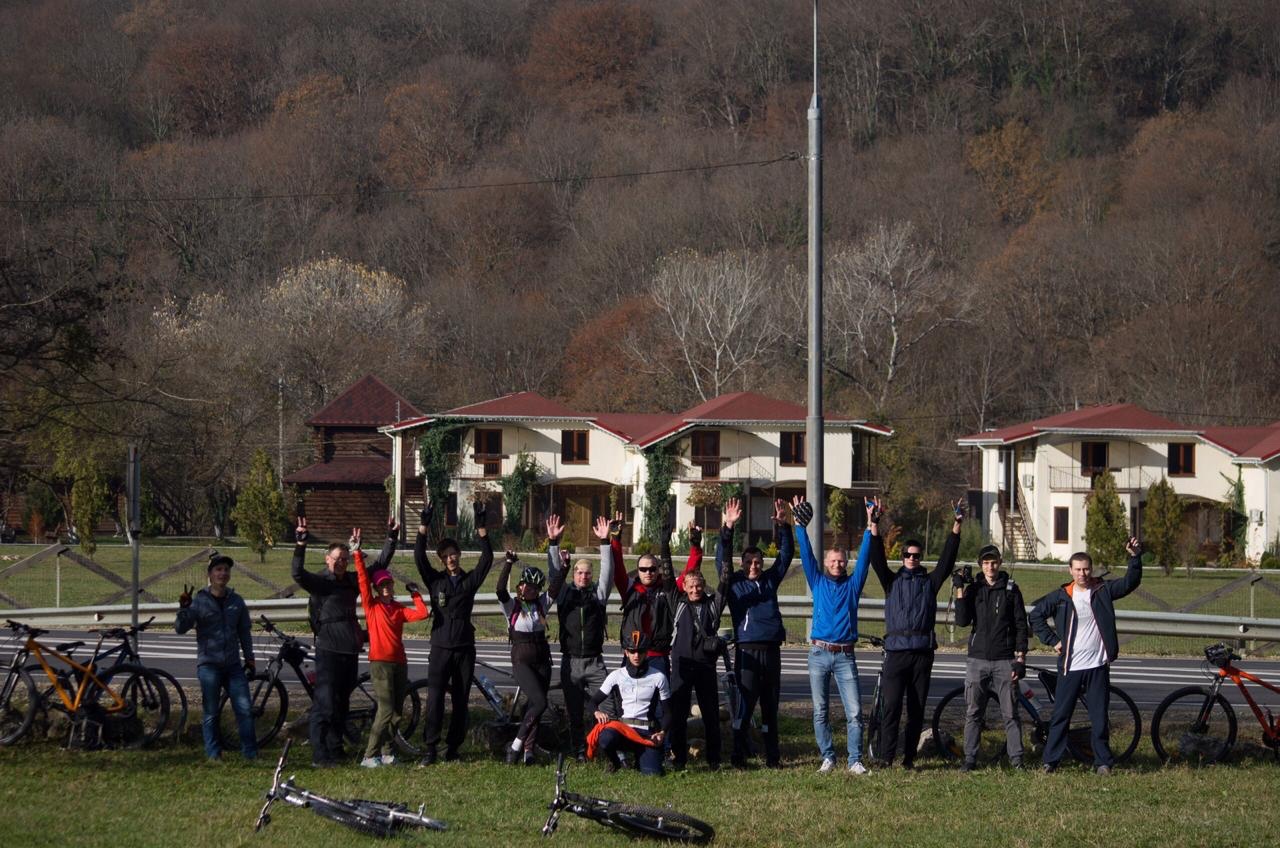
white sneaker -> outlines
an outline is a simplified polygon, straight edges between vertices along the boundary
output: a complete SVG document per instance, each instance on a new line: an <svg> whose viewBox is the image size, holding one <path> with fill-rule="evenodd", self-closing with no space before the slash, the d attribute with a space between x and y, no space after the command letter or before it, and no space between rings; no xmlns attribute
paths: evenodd
<svg viewBox="0 0 1280 848"><path fill-rule="evenodd" d="M848 770L851 774L859 776L868 774L869 771L860 760L849 766Z"/></svg>
<svg viewBox="0 0 1280 848"><path fill-rule="evenodd" d="M822 763L817 772L823 774L832 772L837 765L833 759L827 758Z"/></svg>
<svg viewBox="0 0 1280 848"><path fill-rule="evenodd" d="M377 768L382 766L383 764L382 760L378 757L366 757L360 762L360 766L366 768Z"/></svg>
<svg viewBox="0 0 1280 848"><path fill-rule="evenodd" d="M396 757L392 754L383 754L380 758L381 764L384 766L390 766L396 764Z"/></svg>

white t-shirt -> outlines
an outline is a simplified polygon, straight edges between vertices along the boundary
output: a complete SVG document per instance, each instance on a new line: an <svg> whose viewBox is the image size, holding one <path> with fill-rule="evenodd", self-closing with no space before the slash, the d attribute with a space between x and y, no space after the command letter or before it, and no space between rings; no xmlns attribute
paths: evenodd
<svg viewBox="0 0 1280 848"><path fill-rule="evenodd" d="M622 722L644 727L651 717L651 707L655 691L661 701L669 700L671 696L669 685L666 675L654 668L649 668L643 677L635 678L624 668L619 668L610 673L600 687L600 692L610 695L616 687L618 693L622 711Z"/></svg>
<svg viewBox="0 0 1280 848"><path fill-rule="evenodd" d="M1092 589L1085 589L1075 586L1071 596L1075 608L1076 618L1076 632L1066 666L1068 671L1081 671L1101 667L1108 662L1100 631L1091 606Z"/></svg>

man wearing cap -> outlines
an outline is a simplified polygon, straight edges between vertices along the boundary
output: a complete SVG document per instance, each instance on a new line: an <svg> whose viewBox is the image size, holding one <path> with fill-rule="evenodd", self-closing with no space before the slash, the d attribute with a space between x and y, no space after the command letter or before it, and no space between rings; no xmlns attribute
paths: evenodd
<svg viewBox="0 0 1280 848"><path fill-rule="evenodd" d="M982 722L990 699L994 697L998 702L1006 733L1006 753L1013 768L1021 768L1023 755L1021 727L1016 705L1016 684L1025 674L1025 658L1028 641L1028 623L1021 591L1007 572L1001 569L1001 553L995 545L987 545L978 552L982 575L975 581L965 572L954 572L956 626L961 627L973 626L968 645L965 683L966 714L962 770L971 771L976 766Z"/></svg>
<svg viewBox="0 0 1280 848"><path fill-rule="evenodd" d="M481 550L479 561L471 573L461 569L460 543L450 538L441 539L436 550L444 565L443 571L432 568L425 550L435 506L427 498L415 544L415 563L429 595L432 616L431 643L428 670L428 693L424 722L424 755L418 765L429 766L436 762L444 715L444 697L447 690L451 699L452 713L446 744L445 760L458 760L467 729L468 704L476 659L475 631L471 618L476 593L485 580L493 564L493 552L486 528L487 508L483 500L474 503L474 527Z"/></svg>
<svg viewBox="0 0 1280 848"><path fill-rule="evenodd" d="M255 669L250 620L246 602L228 585L233 561L230 556L214 553L207 566L208 586L193 594L195 587L184 586L175 623L176 633L183 634L195 626L197 642L197 675L201 686L203 715L202 730L206 755L212 760L220 760L222 748L219 730L219 709L222 692L227 691L236 719L242 755L246 759L256 759L257 749L247 678Z"/></svg>
<svg viewBox="0 0 1280 848"><path fill-rule="evenodd" d="M867 774L861 756L862 744L861 703L855 649L858 637L857 608L869 571L871 537L878 533L876 517L878 501L867 501L868 528L864 533L853 574L847 572L847 552L837 547L825 552L823 566L819 568L805 529L814 516L813 506L801 495L792 500L796 542L807 582L813 595L812 642L808 658L815 738L822 758L819 773L831 773L836 767L834 740L829 721L830 683L834 678L845 716L847 740L847 769L853 775Z"/></svg>

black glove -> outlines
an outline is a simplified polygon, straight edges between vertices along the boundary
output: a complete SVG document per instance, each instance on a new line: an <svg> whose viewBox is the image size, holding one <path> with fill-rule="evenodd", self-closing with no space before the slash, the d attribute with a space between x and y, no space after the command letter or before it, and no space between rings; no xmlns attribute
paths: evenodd
<svg viewBox="0 0 1280 848"><path fill-rule="evenodd" d="M519 561L518 555L515 551L507 549L505 553L505 559L507 563L513 564Z"/></svg>
<svg viewBox="0 0 1280 848"><path fill-rule="evenodd" d="M1025 677L1026 671L1026 663L1023 661L1014 661L1012 664L1012 670L1015 680L1021 680Z"/></svg>
<svg viewBox="0 0 1280 848"><path fill-rule="evenodd" d="M691 547L702 547L703 532L702 528L695 526L689 530L689 539Z"/></svg>
<svg viewBox="0 0 1280 848"><path fill-rule="evenodd" d="M420 588L415 582L410 581L405 584L406 591L411 595L421 595Z"/></svg>
<svg viewBox="0 0 1280 848"><path fill-rule="evenodd" d="M434 512L434 503L428 500L420 512L420 520L422 525L425 526L430 527L432 523Z"/></svg>
<svg viewBox="0 0 1280 848"><path fill-rule="evenodd" d="M393 540L398 540L399 532L399 522L394 519L389 519L387 527L387 538Z"/></svg>
<svg viewBox="0 0 1280 848"><path fill-rule="evenodd" d="M971 567L966 566L952 573L952 583L954 588L958 589L962 589L969 585L973 582Z"/></svg>
<svg viewBox="0 0 1280 848"><path fill-rule="evenodd" d="M254 660L246 660L244 663L244 671L248 677L252 677L256 671L256 664Z"/></svg>
<svg viewBox="0 0 1280 848"><path fill-rule="evenodd" d="M814 515L813 507L809 502L805 501L793 506L792 510L795 522L800 527L807 527Z"/></svg>
<svg viewBox="0 0 1280 848"><path fill-rule="evenodd" d="M662 527L662 538L669 540L674 530L669 514L665 518L664 516Z"/></svg>
<svg viewBox="0 0 1280 848"><path fill-rule="evenodd" d="M609 523L609 531L611 537L618 538L621 536L623 529L623 521L614 520Z"/></svg>
<svg viewBox="0 0 1280 848"><path fill-rule="evenodd" d="M487 502L483 501L476 501L474 504L474 525L477 530L487 527Z"/></svg>

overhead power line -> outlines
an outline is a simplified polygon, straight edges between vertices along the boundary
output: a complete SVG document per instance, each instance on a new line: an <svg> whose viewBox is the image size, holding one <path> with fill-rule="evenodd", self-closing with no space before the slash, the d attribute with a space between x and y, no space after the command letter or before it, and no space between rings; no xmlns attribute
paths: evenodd
<svg viewBox="0 0 1280 848"><path fill-rule="evenodd" d="M801 159L800 154L794 151L772 158L674 167L596 175L556 177L552 178L495 182L416 186L382 189L366 192L355 190L320 192L292 192L234 195L124 196L100 196L25 198L2 198L0 203L16 206L34 206L41 205L84 206L165 203L254 202L301 199L373 196L397 196L504 188L511 188L581 182L589 182L712 171L756 166L761 167Z"/></svg>

